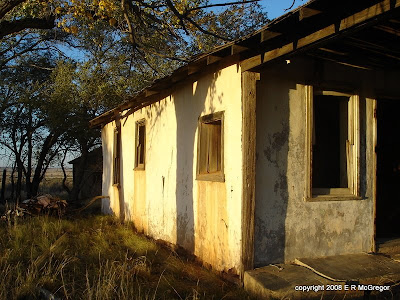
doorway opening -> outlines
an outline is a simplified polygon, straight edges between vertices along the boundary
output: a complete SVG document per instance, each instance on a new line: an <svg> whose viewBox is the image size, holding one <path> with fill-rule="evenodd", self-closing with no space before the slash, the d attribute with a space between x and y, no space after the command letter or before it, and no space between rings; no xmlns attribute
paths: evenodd
<svg viewBox="0 0 400 300"><path fill-rule="evenodd" d="M377 156L377 184L376 207L376 236L378 244L386 240L400 237L400 100L379 99L377 103L377 146L376 150Z"/></svg>

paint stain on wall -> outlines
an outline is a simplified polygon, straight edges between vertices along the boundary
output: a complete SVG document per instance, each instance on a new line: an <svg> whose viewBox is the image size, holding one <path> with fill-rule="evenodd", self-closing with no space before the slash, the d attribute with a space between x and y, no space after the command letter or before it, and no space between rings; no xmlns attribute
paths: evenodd
<svg viewBox="0 0 400 300"><path fill-rule="evenodd" d="M288 123L282 123L282 130L278 132L276 132L272 134L268 134L267 137L268 142L267 143L268 146L264 149L264 155L270 163L271 163L276 167L278 168L278 161L279 161L278 157L280 152L283 148L287 144L289 135L289 127Z"/></svg>
<svg viewBox="0 0 400 300"><path fill-rule="evenodd" d="M135 171L134 182L134 188L135 192L133 195L133 212L132 219L135 226L138 231L143 232L147 234L148 230L147 221L148 215L146 207L146 175L145 171Z"/></svg>
<svg viewBox="0 0 400 300"><path fill-rule="evenodd" d="M228 233L228 226L229 222L228 218L226 200L226 188L225 183L219 182L198 181L198 211L195 236L196 236L195 249L195 254L199 257L206 263L212 265L218 270L222 271L229 261L231 261L229 250Z"/></svg>

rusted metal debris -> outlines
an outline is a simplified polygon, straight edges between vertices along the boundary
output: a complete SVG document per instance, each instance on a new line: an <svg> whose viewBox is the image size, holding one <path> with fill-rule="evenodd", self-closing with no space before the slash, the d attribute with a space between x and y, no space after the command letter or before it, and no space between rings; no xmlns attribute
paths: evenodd
<svg viewBox="0 0 400 300"><path fill-rule="evenodd" d="M26 215L30 215L49 214L63 215L68 204L67 201L51 195L48 194L25 200L20 204L14 208L6 209L6 211L1 217L1 219L8 220L12 217L22 217Z"/></svg>
<svg viewBox="0 0 400 300"><path fill-rule="evenodd" d="M25 200L20 204L20 208L22 208L32 214L49 213L56 213L61 216L65 211L68 204L66 200L63 200L57 197L55 197L49 194L38 196L34 198Z"/></svg>

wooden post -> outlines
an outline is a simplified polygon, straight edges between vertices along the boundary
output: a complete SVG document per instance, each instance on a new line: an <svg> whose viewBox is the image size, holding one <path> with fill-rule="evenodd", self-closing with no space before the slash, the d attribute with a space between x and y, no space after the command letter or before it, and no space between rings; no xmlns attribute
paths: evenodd
<svg viewBox="0 0 400 300"><path fill-rule="evenodd" d="M4 168L2 178L1 192L0 199L0 203L5 203L5 193L6 177L6 168Z"/></svg>
<svg viewBox="0 0 400 300"><path fill-rule="evenodd" d="M254 268L254 232L255 192L256 146L256 83L260 78L260 74L248 71L242 73L242 109L243 113L242 126L242 158L243 170L242 205L242 239L241 268L240 273L242 281L245 271Z"/></svg>

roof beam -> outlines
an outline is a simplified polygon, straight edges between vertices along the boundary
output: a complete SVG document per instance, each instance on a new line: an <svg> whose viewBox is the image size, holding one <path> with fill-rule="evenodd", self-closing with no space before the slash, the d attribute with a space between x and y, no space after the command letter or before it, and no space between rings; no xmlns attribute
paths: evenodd
<svg viewBox="0 0 400 300"><path fill-rule="evenodd" d="M201 69L202 66L200 65L188 65L188 75L190 75L197 72Z"/></svg>
<svg viewBox="0 0 400 300"><path fill-rule="evenodd" d="M309 35L299 39L297 45L298 49L308 45L320 40L321 40L336 33L337 31L336 24L331 24L333 25L328 26Z"/></svg>
<svg viewBox="0 0 400 300"><path fill-rule="evenodd" d="M399 55L394 55L392 51L389 51L389 49L381 48L374 47L365 43L362 43L362 40L360 40L356 39L360 42L346 41L345 42L346 44L356 48L361 49L367 52L371 53L378 54L385 57L400 61L400 57L400 53L396 53L399 54Z"/></svg>
<svg viewBox="0 0 400 300"><path fill-rule="evenodd" d="M325 60L337 63L343 65L359 69L368 70L372 70L372 66L367 65L354 62L338 58L329 57L322 55L311 53L313 54L307 54L310 56Z"/></svg>
<svg viewBox="0 0 400 300"><path fill-rule="evenodd" d="M385 32L391 34L398 36L400 36L400 30L397 30L388 26L380 25L375 26L373 27L377 29Z"/></svg>
<svg viewBox="0 0 400 300"><path fill-rule="evenodd" d="M209 65L214 63L222 59L221 58L221 57L213 55L209 55L208 57L207 55L207 65Z"/></svg>
<svg viewBox="0 0 400 300"><path fill-rule="evenodd" d="M171 75L171 82L174 83L175 83L181 80L186 77L189 70L188 66L184 66L184 67L179 69Z"/></svg>
<svg viewBox="0 0 400 300"><path fill-rule="evenodd" d="M269 30L264 30L260 32L262 33L261 34L260 43L262 43L278 36L282 35L282 33Z"/></svg>
<svg viewBox="0 0 400 300"><path fill-rule="evenodd" d="M367 41L363 39L355 37L350 37L346 39L345 38L344 43L357 47L365 47L371 49L380 50L386 52L390 51L392 53L400 54L400 52L397 47L395 50L393 47L390 49L388 49L384 46L376 43L370 42L372 41Z"/></svg>
<svg viewBox="0 0 400 300"><path fill-rule="evenodd" d="M344 56L348 55L349 54L341 51L340 51L332 49L325 47L322 47L318 48L318 49L325 52L332 53L337 55Z"/></svg>
<svg viewBox="0 0 400 300"><path fill-rule="evenodd" d="M299 14L299 21L303 21L302 20L313 16L322 13L320 10L318 10L306 7L304 7L300 9Z"/></svg>
<svg viewBox="0 0 400 300"><path fill-rule="evenodd" d="M151 89L147 89L143 92L145 93L145 97L148 97L159 93L160 92Z"/></svg>
<svg viewBox="0 0 400 300"><path fill-rule="evenodd" d="M191 64L188 64L188 75L190 75L199 71L206 66L207 66L208 62L208 58L206 57L204 57Z"/></svg>
<svg viewBox="0 0 400 300"><path fill-rule="evenodd" d="M284 45L279 48L271 50L262 54L265 58L261 60L250 58L241 62L242 72L243 72L256 67L263 63L268 62L286 54L288 54L306 47L314 43L319 42L332 37L344 31L354 28L358 25L374 19L382 14L400 6L400 0L384 0L363 10L341 20L340 23L330 25L288 44Z"/></svg>
<svg viewBox="0 0 400 300"><path fill-rule="evenodd" d="M248 48L243 46L237 45L232 45L231 48L231 55L233 55L237 54L246 50L248 50Z"/></svg>

